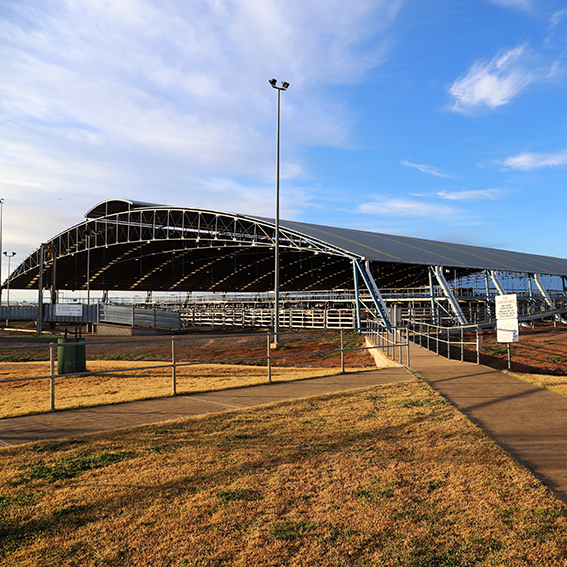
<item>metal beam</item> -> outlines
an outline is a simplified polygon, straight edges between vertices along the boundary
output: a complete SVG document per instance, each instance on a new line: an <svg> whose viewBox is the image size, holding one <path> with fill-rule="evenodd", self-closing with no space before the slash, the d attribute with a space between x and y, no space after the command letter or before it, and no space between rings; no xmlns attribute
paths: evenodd
<svg viewBox="0 0 567 567"><path fill-rule="evenodd" d="M491 278L497 290L499 295L506 295L506 292L503 287L498 278L496 270L491 270L490 273Z"/></svg>
<svg viewBox="0 0 567 567"><path fill-rule="evenodd" d="M431 265L428 271L429 279L430 293L431 301L431 305L432 319L433 325L437 325L437 306L435 298L435 292L433 280L433 271Z"/></svg>
<svg viewBox="0 0 567 567"><path fill-rule="evenodd" d="M391 330L392 325L390 319L388 310L383 298L382 297L370 272L369 268L369 264L366 260L364 268L358 260L354 260L355 264L361 276L377 310L384 326Z"/></svg>
<svg viewBox="0 0 567 567"><path fill-rule="evenodd" d="M551 310L555 310L556 308L555 304L549 295L547 291L543 285L540 278L540 274L534 273L533 278L537 286L545 300ZM563 319L559 314L556 314L555 317L556 320L564 324L567 324L567 320Z"/></svg>
<svg viewBox="0 0 567 567"><path fill-rule="evenodd" d="M353 272L355 295L355 300L356 322L356 329L359 333L361 330L361 318L360 299L360 295L358 273L358 264L356 260L353 260Z"/></svg>
<svg viewBox="0 0 567 567"><path fill-rule="evenodd" d="M443 266L435 266L434 271L437 279L443 291L445 296L449 302L457 320L459 324L464 326L468 324L467 320L447 282L443 274Z"/></svg>

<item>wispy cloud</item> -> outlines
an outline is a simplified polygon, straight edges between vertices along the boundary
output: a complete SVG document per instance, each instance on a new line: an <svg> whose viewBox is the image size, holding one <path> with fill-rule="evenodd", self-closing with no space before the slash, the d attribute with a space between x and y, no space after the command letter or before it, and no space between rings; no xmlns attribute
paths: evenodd
<svg viewBox="0 0 567 567"><path fill-rule="evenodd" d="M532 4L531 0L491 0L493 4L499 5L505 7L518 8L516 9L528 10L532 8Z"/></svg>
<svg viewBox="0 0 567 567"><path fill-rule="evenodd" d="M466 112L478 107L494 108L506 104L524 88L536 79L537 72L528 65L525 46L502 52L489 61L481 61L474 64L466 75L456 80L449 89L449 94L454 98L453 110L462 112Z"/></svg>
<svg viewBox="0 0 567 567"><path fill-rule="evenodd" d="M446 178L451 178L451 176L442 172L436 168L432 166L424 164L416 164L412 163L407 159L399 163L405 166L415 168L423 172L434 176Z"/></svg>
<svg viewBox="0 0 567 567"><path fill-rule="evenodd" d="M461 212L450 206L432 204L421 201L415 201L404 199L383 198L379 196L375 196L373 201L359 205L358 210L361 213L395 216L424 217L429 218L444 218L453 217Z"/></svg>
<svg viewBox="0 0 567 567"><path fill-rule="evenodd" d="M496 200L501 198L509 192L504 189L495 189L470 190L450 191L440 191L435 193L438 197L449 200Z"/></svg>
<svg viewBox="0 0 567 567"><path fill-rule="evenodd" d="M551 18L550 21L550 28L554 28L559 24L561 20L567 16L567 9L563 9L553 13Z"/></svg>
<svg viewBox="0 0 567 567"><path fill-rule="evenodd" d="M547 167L559 167L567 165L567 150L563 150L553 153L541 153L525 152L512 156L500 161L496 161L494 162L505 166L510 169L527 171Z"/></svg>

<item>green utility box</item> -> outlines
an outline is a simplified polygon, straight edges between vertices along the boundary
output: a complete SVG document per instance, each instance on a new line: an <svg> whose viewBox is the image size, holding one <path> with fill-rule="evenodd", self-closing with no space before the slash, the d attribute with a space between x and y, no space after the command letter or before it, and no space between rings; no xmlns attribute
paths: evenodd
<svg viewBox="0 0 567 567"><path fill-rule="evenodd" d="M58 341L57 368L58 374L66 374L82 372L86 372L86 351L84 338L60 338Z"/></svg>

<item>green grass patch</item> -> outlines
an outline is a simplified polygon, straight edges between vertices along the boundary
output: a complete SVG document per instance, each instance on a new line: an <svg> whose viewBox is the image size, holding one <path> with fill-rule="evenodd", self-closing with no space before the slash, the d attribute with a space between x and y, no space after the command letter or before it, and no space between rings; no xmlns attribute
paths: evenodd
<svg viewBox="0 0 567 567"><path fill-rule="evenodd" d="M28 483L33 480L44 480L50 482L55 482L64 479L71 479L87 471L103 468L133 457L136 454L132 451L119 451L115 452L107 452L91 455L83 455L64 457L50 461L38 460L28 465L22 465L28 471L12 482L15 486Z"/></svg>

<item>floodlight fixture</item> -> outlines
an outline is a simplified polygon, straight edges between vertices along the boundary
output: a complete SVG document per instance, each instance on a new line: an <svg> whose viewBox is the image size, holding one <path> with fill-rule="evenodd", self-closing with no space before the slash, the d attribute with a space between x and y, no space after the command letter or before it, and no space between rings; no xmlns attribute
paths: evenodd
<svg viewBox="0 0 567 567"><path fill-rule="evenodd" d="M290 83L283 81L281 82L281 86L277 86L277 80L275 79L271 79L268 81L271 85L271 86L279 91L285 91L290 85Z"/></svg>

